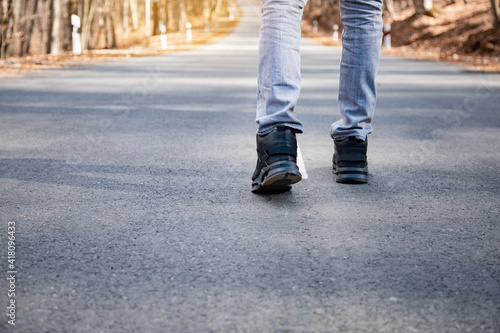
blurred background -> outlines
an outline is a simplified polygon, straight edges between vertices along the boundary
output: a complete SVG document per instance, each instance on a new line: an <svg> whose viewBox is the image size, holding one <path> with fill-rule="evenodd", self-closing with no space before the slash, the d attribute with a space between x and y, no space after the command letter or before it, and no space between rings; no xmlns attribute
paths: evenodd
<svg viewBox="0 0 500 333"><path fill-rule="evenodd" d="M165 33L182 32L189 28L198 29L208 32L210 28L218 28L219 21L230 18L237 6L230 0L0 0L0 54L2 58L49 54L56 55L66 51L72 51L73 31L77 32L81 41L80 45L82 50L129 48L134 45L149 46L147 37L160 35L163 24ZM145 19L149 16L149 22Z"/></svg>
<svg viewBox="0 0 500 333"><path fill-rule="evenodd" d="M89 50L96 54L98 50L119 50L135 48L143 50L157 50L161 48L159 34L169 35L169 48L186 42L186 29L192 28L195 36L193 43L202 43L214 34L227 32L237 21L238 11L236 1L230 0L0 0L0 59L5 60L9 58L38 59L44 55L61 56L74 53L74 42L76 38L83 54L89 54ZM384 7L385 39L390 38L391 44L384 52L415 58L460 62L492 70L498 70L500 51L500 17L499 0L385 0ZM341 45L342 24L340 20L338 0L310 0L304 11L303 34L324 44ZM53 62L62 59L52 57Z"/></svg>
<svg viewBox="0 0 500 333"><path fill-rule="evenodd" d="M390 36L391 48L384 47L383 52L416 59L436 60L459 63L474 69L493 71L499 71L500 53L500 13L498 0L384 0L384 21L386 28L390 24L390 31L385 31L385 37ZM341 38L336 43L331 35L335 32L333 28L336 24L340 32L342 31L338 0L310 0L304 12L304 17L302 28L304 34L324 44L341 45Z"/></svg>

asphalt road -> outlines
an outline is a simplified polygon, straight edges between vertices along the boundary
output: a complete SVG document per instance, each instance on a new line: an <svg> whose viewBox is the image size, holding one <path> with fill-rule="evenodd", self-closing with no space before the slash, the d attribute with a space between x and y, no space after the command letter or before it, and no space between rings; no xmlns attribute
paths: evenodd
<svg viewBox="0 0 500 333"><path fill-rule="evenodd" d="M257 49L259 10L255 1L241 1L245 16L233 34L194 51L36 73L0 81L0 175L1 267L8 278L8 222L15 222L16 297L8 297L9 281L4 278L0 284L0 332L500 332L500 176L500 75L469 72L447 65L382 56L379 78L379 100L369 145L370 181L367 185L335 184L331 169L333 145L328 135L329 125L338 118L337 102L340 50L302 42L303 88L297 111L307 130L298 139L308 177L287 193L276 195L257 195L250 193L251 175L255 166L255 122ZM9 300L16 299L16 326L7 323Z"/></svg>

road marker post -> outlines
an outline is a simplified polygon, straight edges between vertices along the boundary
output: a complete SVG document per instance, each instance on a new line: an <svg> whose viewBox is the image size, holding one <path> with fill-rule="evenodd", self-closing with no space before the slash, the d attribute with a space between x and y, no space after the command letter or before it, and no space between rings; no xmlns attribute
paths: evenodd
<svg viewBox="0 0 500 333"><path fill-rule="evenodd" d="M163 25L164 24L160 25L160 29L161 35L160 37L161 47L162 50L166 50L168 46L167 42L166 27L167 26Z"/></svg>
<svg viewBox="0 0 500 333"><path fill-rule="evenodd" d="M383 32L384 30L384 48L387 50L391 50L391 25L392 24L388 23L384 26Z"/></svg>
<svg viewBox="0 0 500 333"><path fill-rule="evenodd" d="M78 34L78 30L81 26L80 22L80 18L76 15L72 14L74 15L71 15L71 23L73 27L72 32L72 50L73 54L78 55L82 54L81 53L81 40L79 32Z"/></svg>
<svg viewBox="0 0 500 333"><path fill-rule="evenodd" d="M192 24L190 22L186 22L186 39L188 42L192 41Z"/></svg>
<svg viewBox="0 0 500 333"><path fill-rule="evenodd" d="M333 41L336 42L338 41L339 37L339 27L336 23L333 27L334 31L333 34L332 38L333 36Z"/></svg>

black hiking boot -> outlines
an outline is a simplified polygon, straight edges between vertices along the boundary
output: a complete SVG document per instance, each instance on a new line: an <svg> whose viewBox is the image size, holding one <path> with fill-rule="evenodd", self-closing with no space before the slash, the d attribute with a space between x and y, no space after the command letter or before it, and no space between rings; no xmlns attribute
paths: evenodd
<svg viewBox="0 0 500 333"><path fill-rule="evenodd" d="M367 149L367 139L363 140L353 137L349 137L343 140L334 140L335 149L333 159L333 173L336 174L336 182L341 183L357 184L362 183L367 183L368 179L367 156L366 157Z"/></svg>
<svg viewBox="0 0 500 333"><path fill-rule="evenodd" d="M291 185L299 182L302 178L296 163L297 149L297 143L295 135L292 129L285 127L279 127L270 133L265 135L257 135L257 149L258 159L256 168L252 177L252 192L256 193L271 192L284 192L291 189Z"/></svg>

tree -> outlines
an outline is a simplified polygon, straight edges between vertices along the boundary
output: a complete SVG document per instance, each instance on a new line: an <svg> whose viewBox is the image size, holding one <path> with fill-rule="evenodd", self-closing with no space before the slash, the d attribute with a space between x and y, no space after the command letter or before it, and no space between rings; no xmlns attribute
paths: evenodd
<svg viewBox="0 0 500 333"><path fill-rule="evenodd" d="M91 38L91 25L92 25L95 12L96 8L96 1L86 0L84 2L84 8L83 21L82 19L83 25L81 39L82 50L84 50L88 49L89 42Z"/></svg>
<svg viewBox="0 0 500 333"><path fill-rule="evenodd" d="M138 7L137 0L129 0L130 2L130 6L132 22L133 29L134 31L138 29Z"/></svg>
<svg viewBox="0 0 500 333"><path fill-rule="evenodd" d="M184 31L186 28L187 17L186 8L184 1L185 0L179 0L179 15L178 26L179 31Z"/></svg>
<svg viewBox="0 0 500 333"><path fill-rule="evenodd" d="M393 0L385 0L384 2L389 13L392 19L395 20L396 17L394 8L394 4Z"/></svg>
<svg viewBox="0 0 500 333"><path fill-rule="evenodd" d="M26 55L29 54L29 51L32 33L34 25L34 19L37 8L37 5L38 1L34 0L29 0L28 4L27 4L25 16L26 16L25 29L25 37L22 43L22 47L21 52L22 55Z"/></svg>
<svg viewBox="0 0 500 333"><path fill-rule="evenodd" d="M175 27L173 4L173 0L169 0L167 4L167 27L168 31L174 31Z"/></svg>
<svg viewBox="0 0 500 333"><path fill-rule="evenodd" d="M500 9L499 0L491 0L492 10L494 18L494 27L499 30L500 30Z"/></svg>
<svg viewBox="0 0 500 333"><path fill-rule="evenodd" d="M6 49L9 42L9 25L11 20L12 10L12 0L0 0L0 55L1 59L6 59Z"/></svg>
<svg viewBox="0 0 500 333"><path fill-rule="evenodd" d="M0 58L4 59L9 56L23 56L37 53L43 55L50 53L55 55L71 49L72 34L71 19L72 13L79 16L81 24L81 44L82 50L100 47L113 48L117 47L118 34L126 35L128 31L130 22L135 33L131 39L136 41L138 36L143 34L138 32L140 24L144 24L144 2L140 0L0 0ZM169 32L185 30L187 21L194 22L205 22L223 14L229 4L229 0L158 0L153 3L155 9L152 16L154 21L155 32L158 33L160 23L166 25ZM324 3L338 0L314 0ZM123 29L117 29L118 23L123 23Z"/></svg>
<svg viewBox="0 0 500 333"><path fill-rule="evenodd" d="M51 34L50 53L54 55L58 54L61 48L61 40L60 36L61 24L61 0L53 0L53 12L52 29Z"/></svg>
<svg viewBox="0 0 500 333"><path fill-rule="evenodd" d="M13 29L14 47L14 56L21 56L23 35L24 31L23 27L25 2L24 0L18 0L14 1L13 12L13 23L14 31Z"/></svg>

